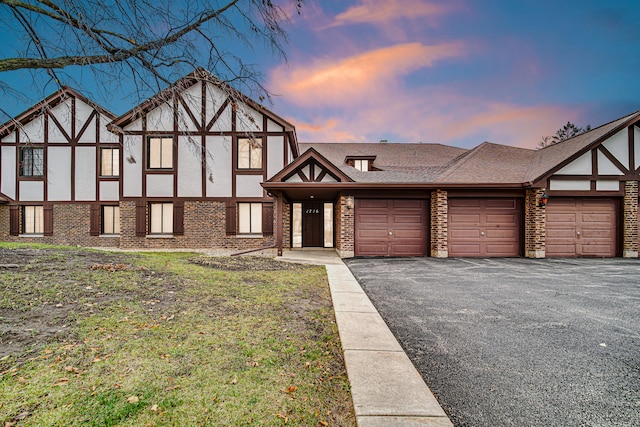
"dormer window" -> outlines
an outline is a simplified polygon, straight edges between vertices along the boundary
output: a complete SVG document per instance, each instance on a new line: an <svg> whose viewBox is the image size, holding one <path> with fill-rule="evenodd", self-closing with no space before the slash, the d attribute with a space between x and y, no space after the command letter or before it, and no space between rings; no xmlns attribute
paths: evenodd
<svg viewBox="0 0 640 427"><path fill-rule="evenodd" d="M369 169L369 165L370 161L367 159L355 159L354 162L353 167L361 171L368 171Z"/></svg>
<svg viewBox="0 0 640 427"><path fill-rule="evenodd" d="M344 161L349 165L360 171L369 171L378 170L372 165L376 157L374 156L347 156Z"/></svg>

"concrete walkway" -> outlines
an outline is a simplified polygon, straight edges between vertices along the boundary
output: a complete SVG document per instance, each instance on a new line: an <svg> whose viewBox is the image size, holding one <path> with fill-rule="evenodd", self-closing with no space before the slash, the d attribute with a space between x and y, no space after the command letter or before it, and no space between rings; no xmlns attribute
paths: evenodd
<svg viewBox="0 0 640 427"><path fill-rule="evenodd" d="M350 271L333 250L320 251L285 251L277 260L322 265L326 266L336 319L345 359L358 427L407 427L411 426L452 427L453 425L379 314Z"/></svg>

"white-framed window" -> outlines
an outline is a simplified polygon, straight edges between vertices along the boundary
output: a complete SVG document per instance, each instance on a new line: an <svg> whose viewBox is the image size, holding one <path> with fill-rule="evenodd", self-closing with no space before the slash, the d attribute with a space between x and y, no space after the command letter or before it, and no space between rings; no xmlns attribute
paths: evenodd
<svg viewBox="0 0 640 427"><path fill-rule="evenodd" d="M237 143L237 147L238 159L237 163L238 169L262 169L262 140L259 138L238 138Z"/></svg>
<svg viewBox="0 0 640 427"><path fill-rule="evenodd" d="M173 137L149 137L147 147L147 165L148 169L169 169L173 168Z"/></svg>
<svg viewBox="0 0 640 427"><path fill-rule="evenodd" d="M120 213L119 206L102 206L101 219L101 234L120 234Z"/></svg>
<svg viewBox="0 0 640 427"><path fill-rule="evenodd" d="M23 206L23 223L22 234L42 234L44 231L44 211L43 206Z"/></svg>
<svg viewBox="0 0 640 427"><path fill-rule="evenodd" d="M119 177L119 148L100 148L100 176L111 177Z"/></svg>
<svg viewBox="0 0 640 427"><path fill-rule="evenodd" d="M238 203L238 234L262 234L262 203Z"/></svg>
<svg viewBox="0 0 640 427"><path fill-rule="evenodd" d="M44 148L26 147L21 147L19 153L19 175L29 177L42 177L44 174Z"/></svg>
<svg viewBox="0 0 640 427"><path fill-rule="evenodd" d="M173 234L173 203L150 203L150 234Z"/></svg>
<svg viewBox="0 0 640 427"><path fill-rule="evenodd" d="M368 171L369 169L369 160L367 159L355 159L354 162L354 168L361 171Z"/></svg>

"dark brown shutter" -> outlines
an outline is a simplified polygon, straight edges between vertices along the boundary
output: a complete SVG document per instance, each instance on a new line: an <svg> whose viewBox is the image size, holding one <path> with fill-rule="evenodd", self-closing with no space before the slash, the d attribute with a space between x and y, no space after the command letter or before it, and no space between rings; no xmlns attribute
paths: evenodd
<svg viewBox="0 0 640 427"><path fill-rule="evenodd" d="M273 206L273 202L266 202L268 203L263 203L262 208L262 235L273 235L273 215L274 211Z"/></svg>
<svg viewBox="0 0 640 427"><path fill-rule="evenodd" d="M10 235L14 236L18 236L20 232L20 207L16 205L12 205L10 208Z"/></svg>
<svg viewBox="0 0 640 427"><path fill-rule="evenodd" d="M177 200L173 202L173 235L184 235L184 201Z"/></svg>
<svg viewBox="0 0 640 427"><path fill-rule="evenodd" d="M136 201L136 236L141 237L146 236L146 203L143 201Z"/></svg>
<svg viewBox="0 0 640 427"><path fill-rule="evenodd" d="M226 235L236 235L236 203L229 203L226 207Z"/></svg>
<svg viewBox="0 0 640 427"><path fill-rule="evenodd" d="M46 204L43 206L44 226L44 236L53 236L53 204Z"/></svg>
<svg viewBox="0 0 640 427"><path fill-rule="evenodd" d="M89 232L90 236L96 236L100 235L101 229L101 206L93 203L90 207L90 228Z"/></svg>

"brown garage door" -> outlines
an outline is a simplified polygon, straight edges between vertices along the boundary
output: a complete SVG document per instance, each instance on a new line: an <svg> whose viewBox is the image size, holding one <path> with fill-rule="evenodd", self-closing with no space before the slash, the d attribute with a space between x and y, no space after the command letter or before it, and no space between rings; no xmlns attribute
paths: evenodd
<svg viewBox="0 0 640 427"><path fill-rule="evenodd" d="M425 256L427 249L427 232L428 228L427 217L428 206L426 200L390 199L356 199L355 208L355 256Z"/></svg>
<svg viewBox="0 0 640 427"><path fill-rule="evenodd" d="M559 198L551 197L546 208L546 257L579 257L583 256L614 257L617 252L617 201L613 199L584 198L572 197Z"/></svg>
<svg viewBox="0 0 640 427"><path fill-rule="evenodd" d="M521 245L521 203L519 199L513 198L449 198L448 203L448 252L450 257L498 257L519 256Z"/></svg>

